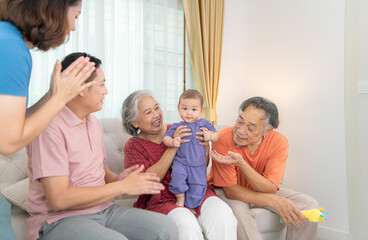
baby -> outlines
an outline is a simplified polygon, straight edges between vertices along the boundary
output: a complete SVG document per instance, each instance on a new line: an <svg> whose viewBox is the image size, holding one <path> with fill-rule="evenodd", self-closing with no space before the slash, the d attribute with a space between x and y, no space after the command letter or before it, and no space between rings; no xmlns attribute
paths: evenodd
<svg viewBox="0 0 368 240"><path fill-rule="evenodd" d="M200 119L200 116L204 110L203 105L203 97L197 90L187 90L182 93L179 99L178 110L183 121L173 124L169 130L164 134L163 141L166 146L171 147L179 147L172 164L172 171L171 175L172 179L169 186L169 190L176 196L177 200L176 205L181 206L185 206L191 209L198 207L203 202L207 187L207 172L206 151L205 146L199 144L200 140L196 138L196 132L203 132L204 141L211 141L215 142L218 140L219 136L214 127L208 120ZM190 129L193 134L189 136L182 138L191 140L181 144L181 137L172 138L176 128L183 125Z"/></svg>

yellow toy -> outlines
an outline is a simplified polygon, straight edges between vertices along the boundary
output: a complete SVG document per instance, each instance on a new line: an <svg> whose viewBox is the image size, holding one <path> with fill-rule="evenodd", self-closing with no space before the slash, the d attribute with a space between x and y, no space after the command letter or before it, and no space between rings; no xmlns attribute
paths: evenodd
<svg viewBox="0 0 368 240"><path fill-rule="evenodd" d="M321 209L316 209L304 210L300 212L311 222L316 222L320 221L322 222L327 219L324 215L323 217L323 213L327 215L328 215L328 213L324 211L324 208L319 208ZM280 219L280 222L283 223L283 221L284 220Z"/></svg>

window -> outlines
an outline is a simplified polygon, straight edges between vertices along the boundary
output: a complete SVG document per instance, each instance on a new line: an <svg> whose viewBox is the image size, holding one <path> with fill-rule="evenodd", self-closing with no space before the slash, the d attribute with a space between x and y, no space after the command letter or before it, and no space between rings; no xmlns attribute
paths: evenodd
<svg viewBox="0 0 368 240"><path fill-rule="evenodd" d="M177 111L178 99L183 90L184 52L184 12L181 0L89 0L83 2L82 13L78 19L76 32L72 32L67 43L46 53L32 49L33 69L30 90L30 104L35 103L48 89L49 81L56 59L61 59L69 53L77 51L83 51L102 59L102 65L106 78L106 83L109 93L105 98L103 110L94 114L99 118L106 117L113 117L120 118L121 105L125 98L132 92L139 89L145 89L153 92L164 113L164 120L169 123L181 120ZM185 57L186 65L186 89L195 88L191 68L189 52L187 48Z"/></svg>

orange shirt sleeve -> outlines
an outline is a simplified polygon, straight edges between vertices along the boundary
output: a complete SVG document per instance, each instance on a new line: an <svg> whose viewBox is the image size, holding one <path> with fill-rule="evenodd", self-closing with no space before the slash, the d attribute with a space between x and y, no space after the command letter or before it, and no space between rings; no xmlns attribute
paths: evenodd
<svg viewBox="0 0 368 240"><path fill-rule="evenodd" d="M280 134L276 134L272 144L270 144L270 148L265 150L269 152L269 157L264 171L263 176L272 182L279 188L280 184L282 181L284 176L286 164L286 162L288 155L289 145L287 140L284 136Z"/></svg>
<svg viewBox="0 0 368 240"><path fill-rule="evenodd" d="M236 167L231 165L227 165L218 163L212 160L212 180L211 184L218 187L228 187L237 184L237 174ZM232 135L232 127L228 127L220 131L220 136L219 140L215 143L213 143L213 149L217 151L219 154L227 156L230 148L228 144L233 142Z"/></svg>

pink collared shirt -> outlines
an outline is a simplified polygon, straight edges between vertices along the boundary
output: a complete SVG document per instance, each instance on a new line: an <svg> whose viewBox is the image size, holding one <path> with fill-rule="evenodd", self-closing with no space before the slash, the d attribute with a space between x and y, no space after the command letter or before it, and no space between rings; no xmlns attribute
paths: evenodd
<svg viewBox="0 0 368 240"><path fill-rule="evenodd" d="M27 233L27 239L30 240L38 239L41 226L46 220L49 224L66 217L78 215L95 213L103 210L112 205L110 201L100 204L96 206L80 210L66 210L58 212L54 212L47 201L42 186L40 182L40 178L59 176L68 176L70 186L88 187L95 186L100 186L105 184L104 178L105 174L103 167L103 161L106 155L103 143L103 136L100 124L96 117L90 114L84 122L75 115L68 107L64 107L44 131L33 141L27 146L29 175L30 179L28 199L30 218L26 219Z"/></svg>

